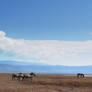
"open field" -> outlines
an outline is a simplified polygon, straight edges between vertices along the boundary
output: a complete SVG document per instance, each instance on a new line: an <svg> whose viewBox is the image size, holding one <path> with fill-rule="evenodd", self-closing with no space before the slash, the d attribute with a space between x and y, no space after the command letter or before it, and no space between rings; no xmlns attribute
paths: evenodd
<svg viewBox="0 0 92 92"><path fill-rule="evenodd" d="M23 81L11 80L11 74L0 74L0 92L92 92L92 77L81 78L79 79L75 77L77 76L72 76L56 75L37 75L33 80L32 82L30 79L26 79Z"/></svg>

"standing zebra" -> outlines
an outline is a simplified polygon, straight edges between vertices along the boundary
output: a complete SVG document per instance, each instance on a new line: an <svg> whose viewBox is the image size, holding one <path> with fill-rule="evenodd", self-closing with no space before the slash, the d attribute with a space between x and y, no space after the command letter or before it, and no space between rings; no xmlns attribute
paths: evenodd
<svg viewBox="0 0 92 92"><path fill-rule="evenodd" d="M35 78L36 74L32 72L33 73L25 74L24 75L23 79L28 79L28 78L32 80L34 76Z"/></svg>
<svg viewBox="0 0 92 92"><path fill-rule="evenodd" d="M25 76L21 73L16 73L18 74L12 74L12 80L16 79L20 81L21 80L23 80L23 76Z"/></svg>
<svg viewBox="0 0 92 92"><path fill-rule="evenodd" d="M83 73L78 73L77 76L79 78L84 78L85 77Z"/></svg>

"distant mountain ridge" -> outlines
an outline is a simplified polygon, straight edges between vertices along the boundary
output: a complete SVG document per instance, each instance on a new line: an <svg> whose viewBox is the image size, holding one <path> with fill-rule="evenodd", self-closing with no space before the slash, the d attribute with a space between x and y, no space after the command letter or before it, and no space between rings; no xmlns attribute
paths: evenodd
<svg viewBox="0 0 92 92"><path fill-rule="evenodd" d="M44 73L59 74L75 74L80 72L83 73L88 74L92 74L92 66L70 66L56 65L50 65L38 63L23 62L9 61L0 61L0 73L16 73L20 72L27 73L33 72L38 73Z"/></svg>

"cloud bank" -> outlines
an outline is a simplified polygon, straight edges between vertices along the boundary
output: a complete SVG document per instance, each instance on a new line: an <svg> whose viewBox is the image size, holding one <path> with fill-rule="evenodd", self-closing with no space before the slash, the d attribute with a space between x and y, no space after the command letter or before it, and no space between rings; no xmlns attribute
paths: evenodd
<svg viewBox="0 0 92 92"><path fill-rule="evenodd" d="M52 60L52 61L59 60L59 62L62 61L62 58L73 57L78 56L82 54L92 54L92 43L91 39L90 41L69 41L53 40L30 40L18 39L14 39L6 36L6 33L2 31L0 31L0 48L3 52L8 53L12 53L17 55L22 56L26 58L30 58L41 59L41 61L46 62L46 60L50 60L48 61ZM57 61L55 62L57 65ZM61 63L62 65L62 62Z"/></svg>

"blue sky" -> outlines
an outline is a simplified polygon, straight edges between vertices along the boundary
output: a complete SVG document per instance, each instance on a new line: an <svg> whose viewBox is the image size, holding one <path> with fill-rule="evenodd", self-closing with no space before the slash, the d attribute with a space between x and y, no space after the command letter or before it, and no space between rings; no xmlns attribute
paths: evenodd
<svg viewBox="0 0 92 92"><path fill-rule="evenodd" d="M1 60L7 59L12 60L12 59L19 60L23 60L23 58L25 58L24 60L28 60L35 61L35 59L42 62L45 61L45 62L49 62L51 60L47 60L49 59L45 54L43 58L43 56L37 54L37 56L29 56L23 55L17 52L15 52L14 47L9 44L7 44L9 39L10 39L11 43L14 39L18 41L19 42L14 42L18 45L16 46L21 46L17 43L20 42L20 39L25 39L24 40L24 41L29 40L27 41L36 40L40 40L34 44L36 44L40 43L45 44L45 48L47 45L52 46L49 42L44 43L45 41L43 40L53 40L72 41L73 46L70 46L70 44L72 43L67 41L67 45L66 47L65 43L54 42L55 48L57 47L55 44L55 43L60 44L57 46L65 46L65 51L64 53L68 52L69 55L71 52L70 53L67 49L69 45L70 47L68 48L74 48L74 51L72 51L73 54L75 50L76 53L75 47L76 49L77 47L79 51L77 54L79 55L74 57L78 59L78 64L75 63L73 58L68 56L65 56L62 58L59 57L58 63L55 61L55 64L61 64L68 65L66 57L71 61L70 65L82 65L83 62L80 61L88 60L89 58L89 66L91 63L91 55L92 53L88 51L90 51L91 51L91 43L90 45L92 38L92 0L0 0L0 24L1 36L3 35L2 39L3 39L4 42L1 47L0 54ZM9 51L7 48L10 46L14 49ZM48 56L50 55L51 56L53 52L54 53L51 49L51 53L48 54ZM23 44L23 40L21 44L25 46L29 44L26 42L28 44ZM5 43L6 47L1 48ZM55 55L59 53L57 50L55 53ZM30 43L34 46L33 42L28 42ZM61 48L60 49L60 53L63 52ZM24 52L28 54L30 52L25 51ZM40 49L42 49L42 46L39 46ZM33 50L32 53L35 53L35 50ZM85 47L81 48L83 44ZM33 49L31 47L28 49ZM62 62L59 62L63 60L63 64ZM86 62L85 65L87 65L87 62L85 61ZM53 45L53 41L51 42ZM88 50L88 46L90 49ZM48 53L46 51L46 53L44 52L46 54ZM79 47L82 49L80 50ZM53 62L49 63L52 64ZM84 48L84 50L82 50L83 48ZM20 50L23 51L23 49ZM41 60L39 58L40 56ZM3 34L5 33L6 35ZM43 42L38 42L41 41ZM87 45L86 43L87 40ZM77 44L76 46L74 45ZM86 50L87 47L87 52ZM82 58L85 57L84 59ZM81 41L81 45L80 43Z"/></svg>
<svg viewBox="0 0 92 92"><path fill-rule="evenodd" d="M22 38L32 40L70 40L79 41L88 40L92 39L92 36L91 36L87 33L92 32L92 11L91 13L92 7L92 1L90 0L0 0L0 29L1 29L8 33L7 34L8 36L16 38Z"/></svg>

